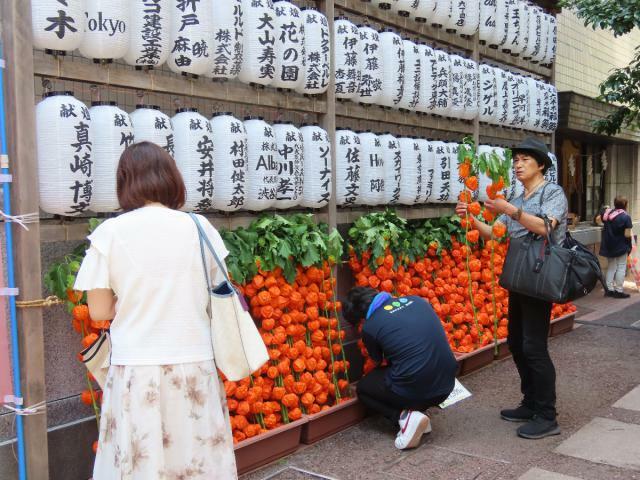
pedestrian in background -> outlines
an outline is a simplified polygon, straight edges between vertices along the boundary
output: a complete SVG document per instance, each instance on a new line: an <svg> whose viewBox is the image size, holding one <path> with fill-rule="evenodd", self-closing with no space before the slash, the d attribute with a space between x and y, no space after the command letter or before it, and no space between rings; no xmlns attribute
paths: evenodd
<svg viewBox="0 0 640 480"><path fill-rule="evenodd" d="M631 238L633 225L631 218L626 211L628 202L624 196L617 196L614 201L614 209L609 208L605 210L599 218L603 225L602 236L599 255L607 258L606 287L605 296L616 298L628 298L630 294L624 293L623 286L626 273L627 259L632 247Z"/></svg>
<svg viewBox="0 0 640 480"><path fill-rule="evenodd" d="M117 170L117 196L124 214L103 222L89 237L91 243L77 277L74 289L88 291L88 307L93 320L113 320L111 326L112 356L104 390L97 452L93 474L93 480L200 478L225 480L237 478L233 444L224 388L218 377L214 361L208 311L209 297L204 275L197 226L189 215L178 210L185 203L185 186L174 160L165 150L148 141L129 146L121 156ZM198 216L219 258L223 259L229 254L219 234L204 217ZM210 277L218 283L224 278L211 254L207 252Z"/></svg>
<svg viewBox="0 0 640 480"><path fill-rule="evenodd" d="M527 422L516 430L520 438L537 439L559 434L560 429L556 419L556 372L548 351L548 337L552 306L552 302L509 291L508 330L508 344L521 380L522 402L517 408L501 410L500 415L505 421ZM546 144L536 139L528 138L512 149L514 170L517 178L524 186L524 193L510 202L502 198L486 201L485 205L491 212L499 215L497 221L505 225L511 238L522 237L532 232L538 235L546 235L547 229L543 216L551 221L551 241L559 244L565 239L568 204L562 186L545 181L544 174L552 164ZM491 227L475 218L474 225L485 239L491 238ZM459 202L456 207L456 213L463 218L467 213L467 203Z"/></svg>

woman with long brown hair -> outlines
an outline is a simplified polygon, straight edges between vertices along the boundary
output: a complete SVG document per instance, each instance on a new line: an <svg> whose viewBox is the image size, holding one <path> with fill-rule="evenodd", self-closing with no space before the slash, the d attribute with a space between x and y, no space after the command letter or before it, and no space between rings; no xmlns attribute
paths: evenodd
<svg viewBox="0 0 640 480"><path fill-rule="evenodd" d="M232 479L237 477L225 392L217 375L211 343L208 299L196 225L187 214L178 210L185 203L185 186L174 161L166 151L148 141L129 146L122 154L117 170L117 194L123 214L102 223L89 237L91 244L78 274L75 289L88 291L89 312L93 320L111 320L112 362L104 388L98 447L93 476L94 480L125 479ZM204 217L198 217L220 259L229 254L219 234ZM224 278L208 252L207 265L211 278Z"/></svg>

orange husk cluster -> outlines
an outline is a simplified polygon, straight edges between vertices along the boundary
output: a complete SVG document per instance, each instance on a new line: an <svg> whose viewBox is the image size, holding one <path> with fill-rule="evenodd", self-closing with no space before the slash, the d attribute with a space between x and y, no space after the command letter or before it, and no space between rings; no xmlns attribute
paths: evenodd
<svg viewBox="0 0 640 480"><path fill-rule="evenodd" d="M345 333L340 327L337 313L341 308L340 302L335 299L335 280L332 275L332 267L326 261L321 267L297 268L297 274L293 283L288 283L279 268L269 272L260 271L250 282L239 288L249 302L252 316L255 320L269 353L270 360L251 377L238 382L224 381L234 440L238 442L300 418L305 414L313 414L325 410L348 397L348 374L349 362L345 360L342 343Z"/></svg>
<svg viewBox="0 0 640 480"><path fill-rule="evenodd" d="M371 253L365 252L360 259L352 248L348 265L354 274L356 286L367 286L399 296L413 295L422 297L429 302L440 319L452 351L458 353L467 353L508 336L508 292L497 284L509 244L491 240L468 247L452 238L452 248L437 253L435 248L429 248L425 256L412 262L396 262L391 253L375 260L377 268L374 272L370 266ZM564 305L553 305L552 319L576 310L571 303ZM361 353L366 358L364 368L365 374L375 367L362 342L359 342ZM469 281L478 322L474 318L469 289ZM492 247L493 251L493 263L496 279L492 277L491 264ZM470 278L467 272L466 263L467 251L469 255ZM495 310L492 296L495 292Z"/></svg>

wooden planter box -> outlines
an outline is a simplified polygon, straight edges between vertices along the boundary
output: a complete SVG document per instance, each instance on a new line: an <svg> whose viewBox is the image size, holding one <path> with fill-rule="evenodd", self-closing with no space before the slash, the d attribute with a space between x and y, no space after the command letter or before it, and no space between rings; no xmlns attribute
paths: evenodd
<svg viewBox="0 0 640 480"><path fill-rule="evenodd" d="M549 336L551 337L559 335L571 331L574 327L575 317L575 313L571 313L558 318L551 321L550 325Z"/></svg>
<svg viewBox="0 0 640 480"><path fill-rule="evenodd" d="M326 410L313 415L307 416L308 422L303 426L301 440L303 444L311 444L327 437L358 423L364 419L366 413L363 405L359 402L357 398L351 398Z"/></svg>
<svg viewBox="0 0 640 480"><path fill-rule="evenodd" d="M460 367L457 375L462 376L468 374L491 363L494 358L494 344L490 344L469 353L460 354L456 353L456 359Z"/></svg>
<svg viewBox="0 0 640 480"><path fill-rule="evenodd" d="M299 448L302 430L308 419L303 417L299 420L290 423L238 443L234 446L237 468L239 474L243 474L253 470L292 453Z"/></svg>
<svg viewBox="0 0 640 480"><path fill-rule="evenodd" d="M497 353L496 355L495 350L494 348L494 353L495 359L502 359L511 356L511 353L508 346L507 340L506 338L504 339L499 339L498 342L498 346ZM493 342L491 345L494 346Z"/></svg>

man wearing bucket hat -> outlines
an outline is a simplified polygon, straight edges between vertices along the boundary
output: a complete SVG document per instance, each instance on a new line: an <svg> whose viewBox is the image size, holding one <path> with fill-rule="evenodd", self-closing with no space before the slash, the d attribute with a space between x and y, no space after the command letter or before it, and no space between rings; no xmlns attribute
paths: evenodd
<svg viewBox="0 0 640 480"><path fill-rule="evenodd" d="M548 351L548 335L552 306L550 302L509 291L508 332L508 344L521 380L522 402L517 408L501 410L501 418L510 422L527 422L516 430L520 438L537 439L559 434L560 430L556 418L556 381L555 369ZM505 224L510 238L518 238L531 232L541 235L546 234L544 215L552 221L551 240L560 244L565 237L568 208L566 196L559 185L545 181L544 174L552 165L546 145L538 139L528 138L512 149L515 177L524 185L524 193L509 202L502 198L486 201L485 206L498 216L497 222ZM474 219L474 224L484 238L491 238L491 226ZM465 216L468 204L460 202L455 208L458 215Z"/></svg>

